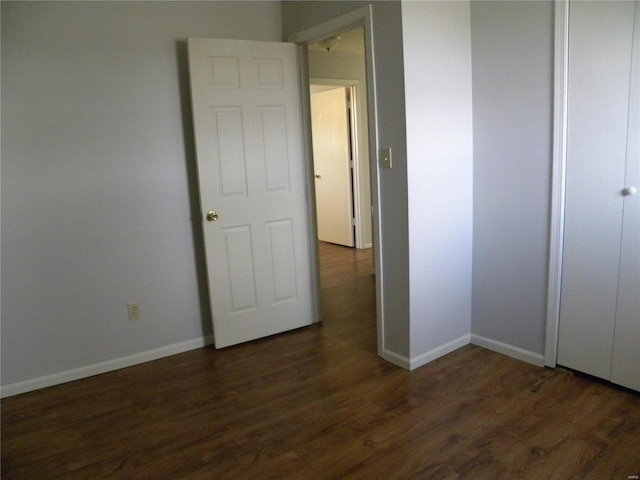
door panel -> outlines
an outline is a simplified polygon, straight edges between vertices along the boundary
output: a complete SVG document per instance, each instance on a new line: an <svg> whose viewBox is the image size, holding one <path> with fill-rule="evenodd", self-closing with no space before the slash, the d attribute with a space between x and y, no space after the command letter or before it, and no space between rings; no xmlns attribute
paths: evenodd
<svg viewBox="0 0 640 480"><path fill-rule="evenodd" d="M255 290L255 272L250 227L248 225L221 229L225 240L227 263L229 278L230 292L232 305L231 312L235 313L256 308L257 304Z"/></svg>
<svg viewBox="0 0 640 480"><path fill-rule="evenodd" d="M314 161L318 234L319 240L354 247L353 206L349 123L345 87L340 87L311 94L311 107L313 151Z"/></svg>
<svg viewBox="0 0 640 480"><path fill-rule="evenodd" d="M214 143L212 153L219 168L219 177L222 195L244 195L247 191L246 183L244 145L242 122L242 113L239 107L221 107L210 109L213 116L213 128L215 132L211 139Z"/></svg>
<svg viewBox="0 0 640 480"><path fill-rule="evenodd" d="M286 123L285 110L281 107L260 107L258 119L259 121L259 135L262 157L264 159L266 175L266 187L267 191L287 190L289 188L288 165L287 160Z"/></svg>
<svg viewBox="0 0 640 480"><path fill-rule="evenodd" d="M625 183L625 173L630 80L629 76L635 3L631 2L571 2L570 11L567 159L565 227L558 353L558 363L601 378L610 379L616 314L623 219L623 197L621 193Z"/></svg>
<svg viewBox="0 0 640 480"><path fill-rule="evenodd" d="M295 300L297 296L296 284L295 280L296 276L296 260L293 254L294 250L294 235L292 222L289 220L283 220L268 223L269 234L268 238L271 257L273 264L273 273L274 295L272 299L272 303Z"/></svg>
<svg viewBox="0 0 640 480"><path fill-rule="evenodd" d="M200 198L202 211L216 210L217 221L204 221L204 235L215 344L219 348L311 324L313 320L309 255L309 240L300 90L295 45L281 43L204 39L189 39L189 57Z"/></svg>
<svg viewBox="0 0 640 480"><path fill-rule="evenodd" d="M621 248L619 286L612 363L611 381L636 390L640 390L640 194L624 196L622 239ZM629 118L627 140L627 154L625 187L640 188L640 11L639 2L636 2L635 22L629 102Z"/></svg>

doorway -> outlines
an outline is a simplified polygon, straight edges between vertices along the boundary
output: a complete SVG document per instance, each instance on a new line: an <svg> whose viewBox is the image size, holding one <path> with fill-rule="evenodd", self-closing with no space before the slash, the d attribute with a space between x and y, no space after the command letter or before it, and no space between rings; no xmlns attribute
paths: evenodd
<svg viewBox="0 0 640 480"><path fill-rule="evenodd" d="M356 226L359 219L355 214L354 198L359 194L354 179L354 169L357 162L357 148L354 128L355 120L351 105L353 94L352 88L336 85L328 85L321 81L312 81L310 88L310 104L316 209L318 240L353 248L356 244L357 231Z"/></svg>
<svg viewBox="0 0 640 480"><path fill-rule="evenodd" d="M372 235L371 226L370 164L367 132L366 103L360 100L366 98L366 75L363 26L331 36L327 39L308 45L308 78L310 98L310 112L316 209L318 251L321 273L321 290L323 294L323 318L328 318L327 310L333 302L327 296L327 265L332 262L333 255L326 254L347 247L363 251L352 256L351 267L355 272L371 260Z"/></svg>
<svg viewBox="0 0 640 480"><path fill-rule="evenodd" d="M379 179L379 171L376 153L378 149L376 103L374 80L373 29L372 6L368 5L289 36L289 41L298 44L301 61L301 79L313 77L335 78L335 75L314 75L310 70L309 57L314 55L312 45L339 35L343 46L348 44L349 35L344 34L358 29L362 32L357 43L363 48L364 74L361 84L362 93L360 97L361 112L366 112L367 120L359 131L366 133L367 139L362 141L371 157L368 168L361 169L360 173L367 178L366 182L370 187L370 199L365 204L370 206L371 242L369 250L372 254L375 290L376 341L378 355L386 358L384 346L384 286L383 282L384 262L380 247L381 243ZM321 300L320 289L320 265L318 248L313 249L312 244L311 261L315 276L314 285L315 315L318 320L322 317L320 309ZM307 177L309 191L314 191L313 166L309 164ZM315 223L315 200L311 198L308 206L310 220ZM307 124L307 139L311 140L310 124ZM307 102L305 116L309 119L309 106ZM332 51L332 46L325 47L321 46L328 53ZM307 151L311 159L311 147L309 142ZM315 224L310 227L314 235L316 228Z"/></svg>
<svg viewBox="0 0 640 480"><path fill-rule="evenodd" d="M345 167L344 172L350 172L352 176L351 183L352 220L355 228L353 241L356 248L364 249L373 247L372 194L371 190L373 177L370 151L369 112L367 97L368 83L365 50L364 27L360 27L329 37L329 48L325 40L308 45L308 82L312 91L310 95L311 101L315 95L331 96L330 92L320 94L320 90L341 88L345 92L346 110L343 114L343 126L348 126L351 136L348 140L352 164L350 170ZM312 137L321 132L315 131L316 119L311 111ZM314 180L315 187L322 187L322 178ZM335 132L332 132L332 143L336 139ZM343 189L349 184L343 179ZM326 102L321 102L322 107L326 107ZM343 197L348 192L344 190ZM350 200L344 200L345 205ZM344 206L341 211L347 211ZM313 100L311 107L313 111Z"/></svg>

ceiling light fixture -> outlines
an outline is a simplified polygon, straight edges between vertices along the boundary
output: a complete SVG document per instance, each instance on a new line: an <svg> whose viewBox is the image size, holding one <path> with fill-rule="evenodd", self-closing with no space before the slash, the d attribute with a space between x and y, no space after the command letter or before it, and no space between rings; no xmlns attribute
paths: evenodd
<svg viewBox="0 0 640 480"><path fill-rule="evenodd" d="M318 42L318 45L325 49L329 52L333 48L338 45L338 44L342 38L340 35L337 35Z"/></svg>

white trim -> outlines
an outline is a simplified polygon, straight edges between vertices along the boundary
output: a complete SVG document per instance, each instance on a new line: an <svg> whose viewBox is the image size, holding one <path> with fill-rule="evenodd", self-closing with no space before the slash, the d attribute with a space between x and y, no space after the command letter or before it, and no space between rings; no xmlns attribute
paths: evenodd
<svg viewBox="0 0 640 480"><path fill-rule="evenodd" d="M423 353L415 357L412 357L410 361L410 370L413 370L448 354L469 344L471 338L470 334L466 334L452 341L438 347L428 352Z"/></svg>
<svg viewBox="0 0 640 480"><path fill-rule="evenodd" d="M556 0L555 9L555 76L554 99L554 129L552 175L551 210L547 298L546 329L544 365L551 367L556 367L561 286L565 205L566 153L567 119L568 55L569 15L569 0Z"/></svg>
<svg viewBox="0 0 640 480"><path fill-rule="evenodd" d="M367 93L369 155L370 167L372 226L372 243L376 289L377 339L378 351L385 349L385 334L386 322L384 309L385 303L384 295L385 293L383 279L384 265L382 253L382 225L384 220L381 216L380 191L378 149L377 86L374 41L372 5L368 5L365 11L361 10L365 32L365 50Z"/></svg>
<svg viewBox="0 0 640 480"><path fill-rule="evenodd" d="M381 253L382 237L381 232L383 219L379 217L380 207L379 163L377 158L378 146L378 128L375 65L375 56L373 36L373 15L372 4L363 7L290 36L288 41L303 45L307 45L359 26L364 27L365 39L365 57L367 90L369 153L371 182L372 227L373 248L376 288L377 344L379 356L386 359L385 334L383 268L383 258ZM300 48L301 67L301 74L308 77L306 48ZM302 107L305 115L307 142L310 137L308 103ZM314 293L319 299L319 282ZM313 267L318 268L313 257L312 259ZM308 88L304 98L308 102ZM316 269L315 275L319 278L319 274ZM316 222L312 217L309 222ZM308 163L312 162L308 157ZM314 192L312 186L310 192Z"/></svg>
<svg viewBox="0 0 640 480"><path fill-rule="evenodd" d="M471 333L471 344L479 346L487 349L525 362L540 367L544 366L544 359L543 355L533 352L511 345L491 339L477 335Z"/></svg>
<svg viewBox="0 0 640 480"><path fill-rule="evenodd" d="M388 350L384 350L379 352L379 356L385 360L395 365L407 370L411 370L410 369L411 362L409 358Z"/></svg>
<svg viewBox="0 0 640 480"><path fill-rule="evenodd" d="M289 36L288 41L302 45L306 45L318 42L351 29L361 26L365 26L365 32L371 17L371 5L366 6L355 10L304 30L296 33Z"/></svg>
<svg viewBox="0 0 640 480"><path fill-rule="evenodd" d="M540 367L544 366L544 359L543 355L501 342L474 334L466 334L448 343L410 359L387 350L380 355L382 358L403 368L413 370L425 365L469 344L472 344L521 361Z"/></svg>
<svg viewBox="0 0 640 480"><path fill-rule="evenodd" d="M308 49L300 45L298 47L299 80L302 112L303 139L305 152L305 162L307 202L307 211L309 234L309 245L310 267L312 282L313 313L314 323L319 323L322 319L320 273L319 253L317 246L318 233L315 200L315 184L313 166L313 149L311 138L310 90L308 84L304 79L309 79L308 64Z"/></svg>
<svg viewBox="0 0 640 480"><path fill-rule="evenodd" d="M197 339L176 343L152 350L95 364L24 381L11 384L1 387L0 397L3 398L53 386L113 371L196 349L213 344L213 336L208 336Z"/></svg>

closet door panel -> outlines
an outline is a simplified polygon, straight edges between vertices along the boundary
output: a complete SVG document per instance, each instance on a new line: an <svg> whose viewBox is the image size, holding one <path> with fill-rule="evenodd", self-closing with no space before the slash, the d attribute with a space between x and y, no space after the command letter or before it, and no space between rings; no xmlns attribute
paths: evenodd
<svg viewBox="0 0 640 480"><path fill-rule="evenodd" d="M565 230L558 356L559 364L606 379L610 378L617 300L623 198L621 194L625 178L630 63L635 2L572 2L570 8L569 65L566 198L565 209Z"/></svg>
<svg viewBox="0 0 640 480"><path fill-rule="evenodd" d="M624 194L622 238L620 261L619 286L612 362L611 381L636 390L640 390L640 193L632 194L627 190ZM629 115L625 188L640 189L640 11L638 1L636 5L629 103Z"/></svg>

